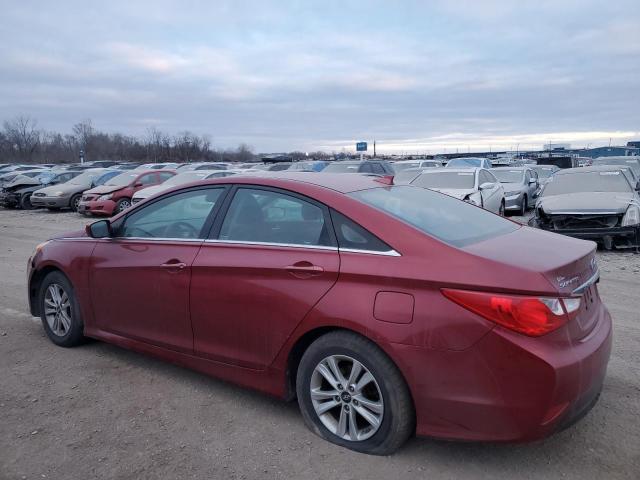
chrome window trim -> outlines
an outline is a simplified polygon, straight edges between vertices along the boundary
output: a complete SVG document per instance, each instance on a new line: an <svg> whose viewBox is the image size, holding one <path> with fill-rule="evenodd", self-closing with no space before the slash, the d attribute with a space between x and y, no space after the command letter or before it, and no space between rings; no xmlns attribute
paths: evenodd
<svg viewBox="0 0 640 480"><path fill-rule="evenodd" d="M393 249L386 251L381 251L367 250L347 248L339 248L339 252L355 253L362 254L367 254L385 256L399 257L402 256L400 253Z"/></svg>
<svg viewBox="0 0 640 480"><path fill-rule="evenodd" d="M587 288L596 283L599 281L599 270L598 270L586 281L582 284L572 291L572 295L582 295Z"/></svg>
<svg viewBox="0 0 640 480"><path fill-rule="evenodd" d="M275 247L298 248L311 249L333 251L338 251L338 247L331 246L311 245L296 244L276 243L265 242L249 241L228 240L214 239L206 239L204 243L219 244L244 245L269 246Z"/></svg>
<svg viewBox="0 0 640 480"><path fill-rule="evenodd" d="M51 239L55 241L59 240L72 241L107 241L111 242L116 241L129 240L151 242L157 241L162 243L169 242L178 242L197 243L201 243L205 240L201 238L195 239L180 238L148 237L106 237L102 238L82 237L62 237L64 238Z"/></svg>

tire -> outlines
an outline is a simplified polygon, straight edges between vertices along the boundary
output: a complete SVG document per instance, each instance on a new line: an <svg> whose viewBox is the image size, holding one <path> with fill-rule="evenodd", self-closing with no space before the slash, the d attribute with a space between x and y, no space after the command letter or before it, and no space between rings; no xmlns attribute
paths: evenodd
<svg viewBox="0 0 640 480"><path fill-rule="evenodd" d="M121 198L116 204L114 210L114 214L120 213L125 210L131 207L131 200L127 198Z"/></svg>
<svg viewBox="0 0 640 480"><path fill-rule="evenodd" d="M520 217L521 216L525 216L527 212L528 208L528 206L527 195L524 195L523 198L519 212Z"/></svg>
<svg viewBox="0 0 640 480"><path fill-rule="evenodd" d="M503 217L505 216L505 203L506 202L502 201L499 208L498 214Z"/></svg>
<svg viewBox="0 0 640 480"><path fill-rule="evenodd" d="M316 434L328 441L358 452L376 455L388 455L396 451L415 432L415 413L409 390L399 370L387 355L374 344L365 338L352 332L336 331L322 336L308 347L299 363L296 380L296 391L301 412L306 425ZM356 377L357 381L349 385L334 382L337 386L333 386L319 369L331 372L331 358L335 361L333 365L338 367L346 383L353 367L357 362L363 369ZM363 382L367 370L374 379L364 384L364 388L352 388ZM375 417L376 423L368 422L360 412L364 412L370 418ZM348 426L340 430L340 419L343 415ZM317 413L316 408L323 409L333 404L323 413ZM313 400L311 393L312 387L317 392ZM364 407L366 401L373 409ZM357 428L350 428L354 423Z"/></svg>
<svg viewBox="0 0 640 480"><path fill-rule="evenodd" d="M80 194L76 194L71 197L69 204L69 208L74 212L78 212L78 206L81 199L81 195Z"/></svg>
<svg viewBox="0 0 640 480"><path fill-rule="evenodd" d="M40 309L40 314L45 332L51 341L55 344L62 347L72 347L84 343L85 339L83 334L84 328L79 305L73 287L65 275L57 271L48 274L41 283L38 300ZM57 292L57 297L51 292Z"/></svg>
<svg viewBox="0 0 640 480"><path fill-rule="evenodd" d="M20 201L20 207L24 210L30 210L34 208L30 201L30 194L27 193L22 195Z"/></svg>

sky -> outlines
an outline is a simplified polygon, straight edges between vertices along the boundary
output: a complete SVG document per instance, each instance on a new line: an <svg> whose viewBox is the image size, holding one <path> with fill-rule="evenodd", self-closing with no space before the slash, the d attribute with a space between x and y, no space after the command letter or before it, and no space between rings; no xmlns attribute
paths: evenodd
<svg viewBox="0 0 640 480"><path fill-rule="evenodd" d="M35 117L40 128L69 133L74 123L90 118L98 130L143 136L151 126L172 134L184 131L210 135L215 147L231 148L245 142L259 152L354 150L356 140L376 141L379 153L430 153L459 151L537 149L550 142L564 142L576 147L618 144L640 139L640 10L636 1L547 0L319 1L193 1L139 0L99 2L0 0L0 121L20 115Z"/></svg>

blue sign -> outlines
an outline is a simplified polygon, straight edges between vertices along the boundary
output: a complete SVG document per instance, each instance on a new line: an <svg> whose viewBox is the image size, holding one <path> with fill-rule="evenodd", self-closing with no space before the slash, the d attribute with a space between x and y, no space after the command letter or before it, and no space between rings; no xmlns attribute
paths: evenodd
<svg viewBox="0 0 640 480"><path fill-rule="evenodd" d="M367 142L357 142L356 145L356 151L360 152L361 151L367 151Z"/></svg>

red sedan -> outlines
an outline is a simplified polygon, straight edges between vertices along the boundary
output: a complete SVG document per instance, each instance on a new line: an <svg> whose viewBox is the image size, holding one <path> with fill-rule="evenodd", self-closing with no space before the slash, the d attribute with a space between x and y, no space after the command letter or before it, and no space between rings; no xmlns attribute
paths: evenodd
<svg viewBox="0 0 640 480"><path fill-rule="evenodd" d="M140 171L125 172L109 180L103 185L88 190L84 192L78 205L78 212L84 214L107 215L111 215L122 212L131 206L133 194L139 190L147 187L160 184L175 175L175 171L165 170Z"/></svg>
<svg viewBox="0 0 640 480"><path fill-rule="evenodd" d="M611 348L611 319L598 294L595 244L522 226L464 202L420 187L392 185L384 179L356 175L292 173L273 177L229 177L179 187L138 204L110 220L94 222L83 232L71 233L39 245L30 261L28 290L32 314L40 316L47 335L55 344L69 348L90 337L156 356L287 400L297 397L305 422L314 432L332 442L364 453L390 454L412 434L467 440L523 441L541 438L577 420L595 404L602 387Z"/></svg>

